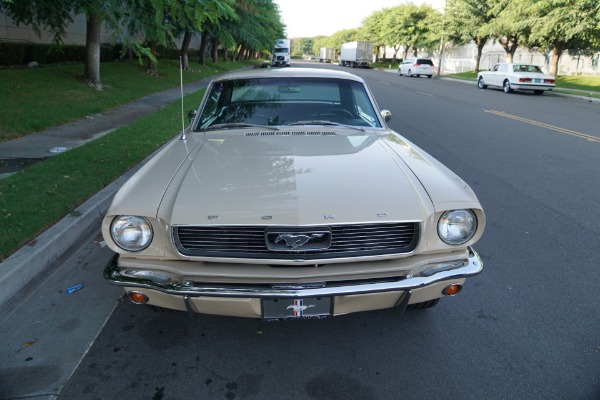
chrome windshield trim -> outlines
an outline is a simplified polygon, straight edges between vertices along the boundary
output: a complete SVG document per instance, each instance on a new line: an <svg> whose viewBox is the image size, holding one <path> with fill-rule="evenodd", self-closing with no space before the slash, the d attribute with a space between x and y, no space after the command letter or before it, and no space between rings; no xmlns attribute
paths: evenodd
<svg viewBox="0 0 600 400"><path fill-rule="evenodd" d="M104 271L104 279L113 284L133 288L145 288L159 291L167 294L194 297L227 297L250 298L294 298L349 295L396 291L403 291L421 288L442 281L461 279L479 274L483 268L483 263L480 257L473 249L469 247L469 255L465 266L448 271L442 271L430 276L399 276L397 280L381 282L376 281L363 283L345 285L341 282L331 282L330 286L320 287L301 286L284 288L279 285L275 287L237 287L233 285L199 285L193 282L185 281L162 283L132 277L121 274L118 264L118 255L113 256Z"/></svg>

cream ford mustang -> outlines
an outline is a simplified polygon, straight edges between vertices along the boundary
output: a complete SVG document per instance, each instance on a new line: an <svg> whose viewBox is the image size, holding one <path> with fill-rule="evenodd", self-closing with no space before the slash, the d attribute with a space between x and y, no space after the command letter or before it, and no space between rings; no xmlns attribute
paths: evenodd
<svg viewBox="0 0 600 400"><path fill-rule="evenodd" d="M400 310L433 307L441 297L457 295L466 279L481 272L482 260L471 247L484 232L485 216L478 199L466 183L428 154L385 126L391 113L379 110L363 79L349 73L329 70L288 68L245 71L221 76L210 84L190 127L173 139L119 190L103 221L102 230L106 242L116 253L104 271L105 280L123 287L131 302L197 313L269 319L315 318L396 307Z"/></svg>

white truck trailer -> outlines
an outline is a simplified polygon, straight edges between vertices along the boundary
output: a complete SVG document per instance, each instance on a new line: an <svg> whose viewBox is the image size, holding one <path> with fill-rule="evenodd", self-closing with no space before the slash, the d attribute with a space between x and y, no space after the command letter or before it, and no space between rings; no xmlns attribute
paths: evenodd
<svg viewBox="0 0 600 400"><path fill-rule="evenodd" d="M359 67L368 68L373 55L373 42L356 41L342 44L341 51L339 58L339 65L342 66Z"/></svg>
<svg viewBox="0 0 600 400"><path fill-rule="evenodd" d="M321 49L320 47L320 53L319 62L331 63L335 58L335 49L333 48L322 47Z"/></svg>
<svg viewBox="0 0 600 400"><path fill-rule="evenodd" d="M289 39L276 39L274 47L272 62L272 66L290 66L290 46L291 44Z"/></svg>

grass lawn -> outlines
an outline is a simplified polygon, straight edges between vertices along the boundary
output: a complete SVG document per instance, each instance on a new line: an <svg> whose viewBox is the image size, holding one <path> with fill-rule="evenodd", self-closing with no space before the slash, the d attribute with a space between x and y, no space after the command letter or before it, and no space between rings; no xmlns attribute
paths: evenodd
<svg viewBox="0 0 600 400"><path fill-rule="evenodd" d="M84 84L82 76L84 65L78 64L44 66L32 69L0 69L0 76L0 142L58 125L120 105L152 93L177 86L180 81L179 60L161 60L159 66L159 77L147 74L145 66L136 61L102 63L100 73L104 88L99 91ZM205 67L191 61L191 71L184 71L183 76L184 83L190 82L230 70L240 68L249 64L241 62L213 64L209 61Z"/></svg>

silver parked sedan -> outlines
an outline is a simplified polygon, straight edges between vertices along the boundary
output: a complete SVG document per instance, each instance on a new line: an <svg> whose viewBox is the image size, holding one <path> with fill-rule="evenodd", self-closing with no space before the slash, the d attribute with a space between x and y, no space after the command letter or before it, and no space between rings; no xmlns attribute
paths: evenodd
<svg viewBox="0 0 600 400"><path fill-rule="evenodd" d="M316 318L387 308L430 308L441 298L458 294L467 278L482 272L482 261L472 247L484 231L486 219L479 201L467 184L420 148L386 126L391 113L379 110L363 79L349 73L331 70L290 68L245 71L224 75L211 82L190 127L173 139L120 189L103 221L102 230L107 244L116 253L103 274L109 282L122 286L132 302L191 312L268 319Z"/></svg>

